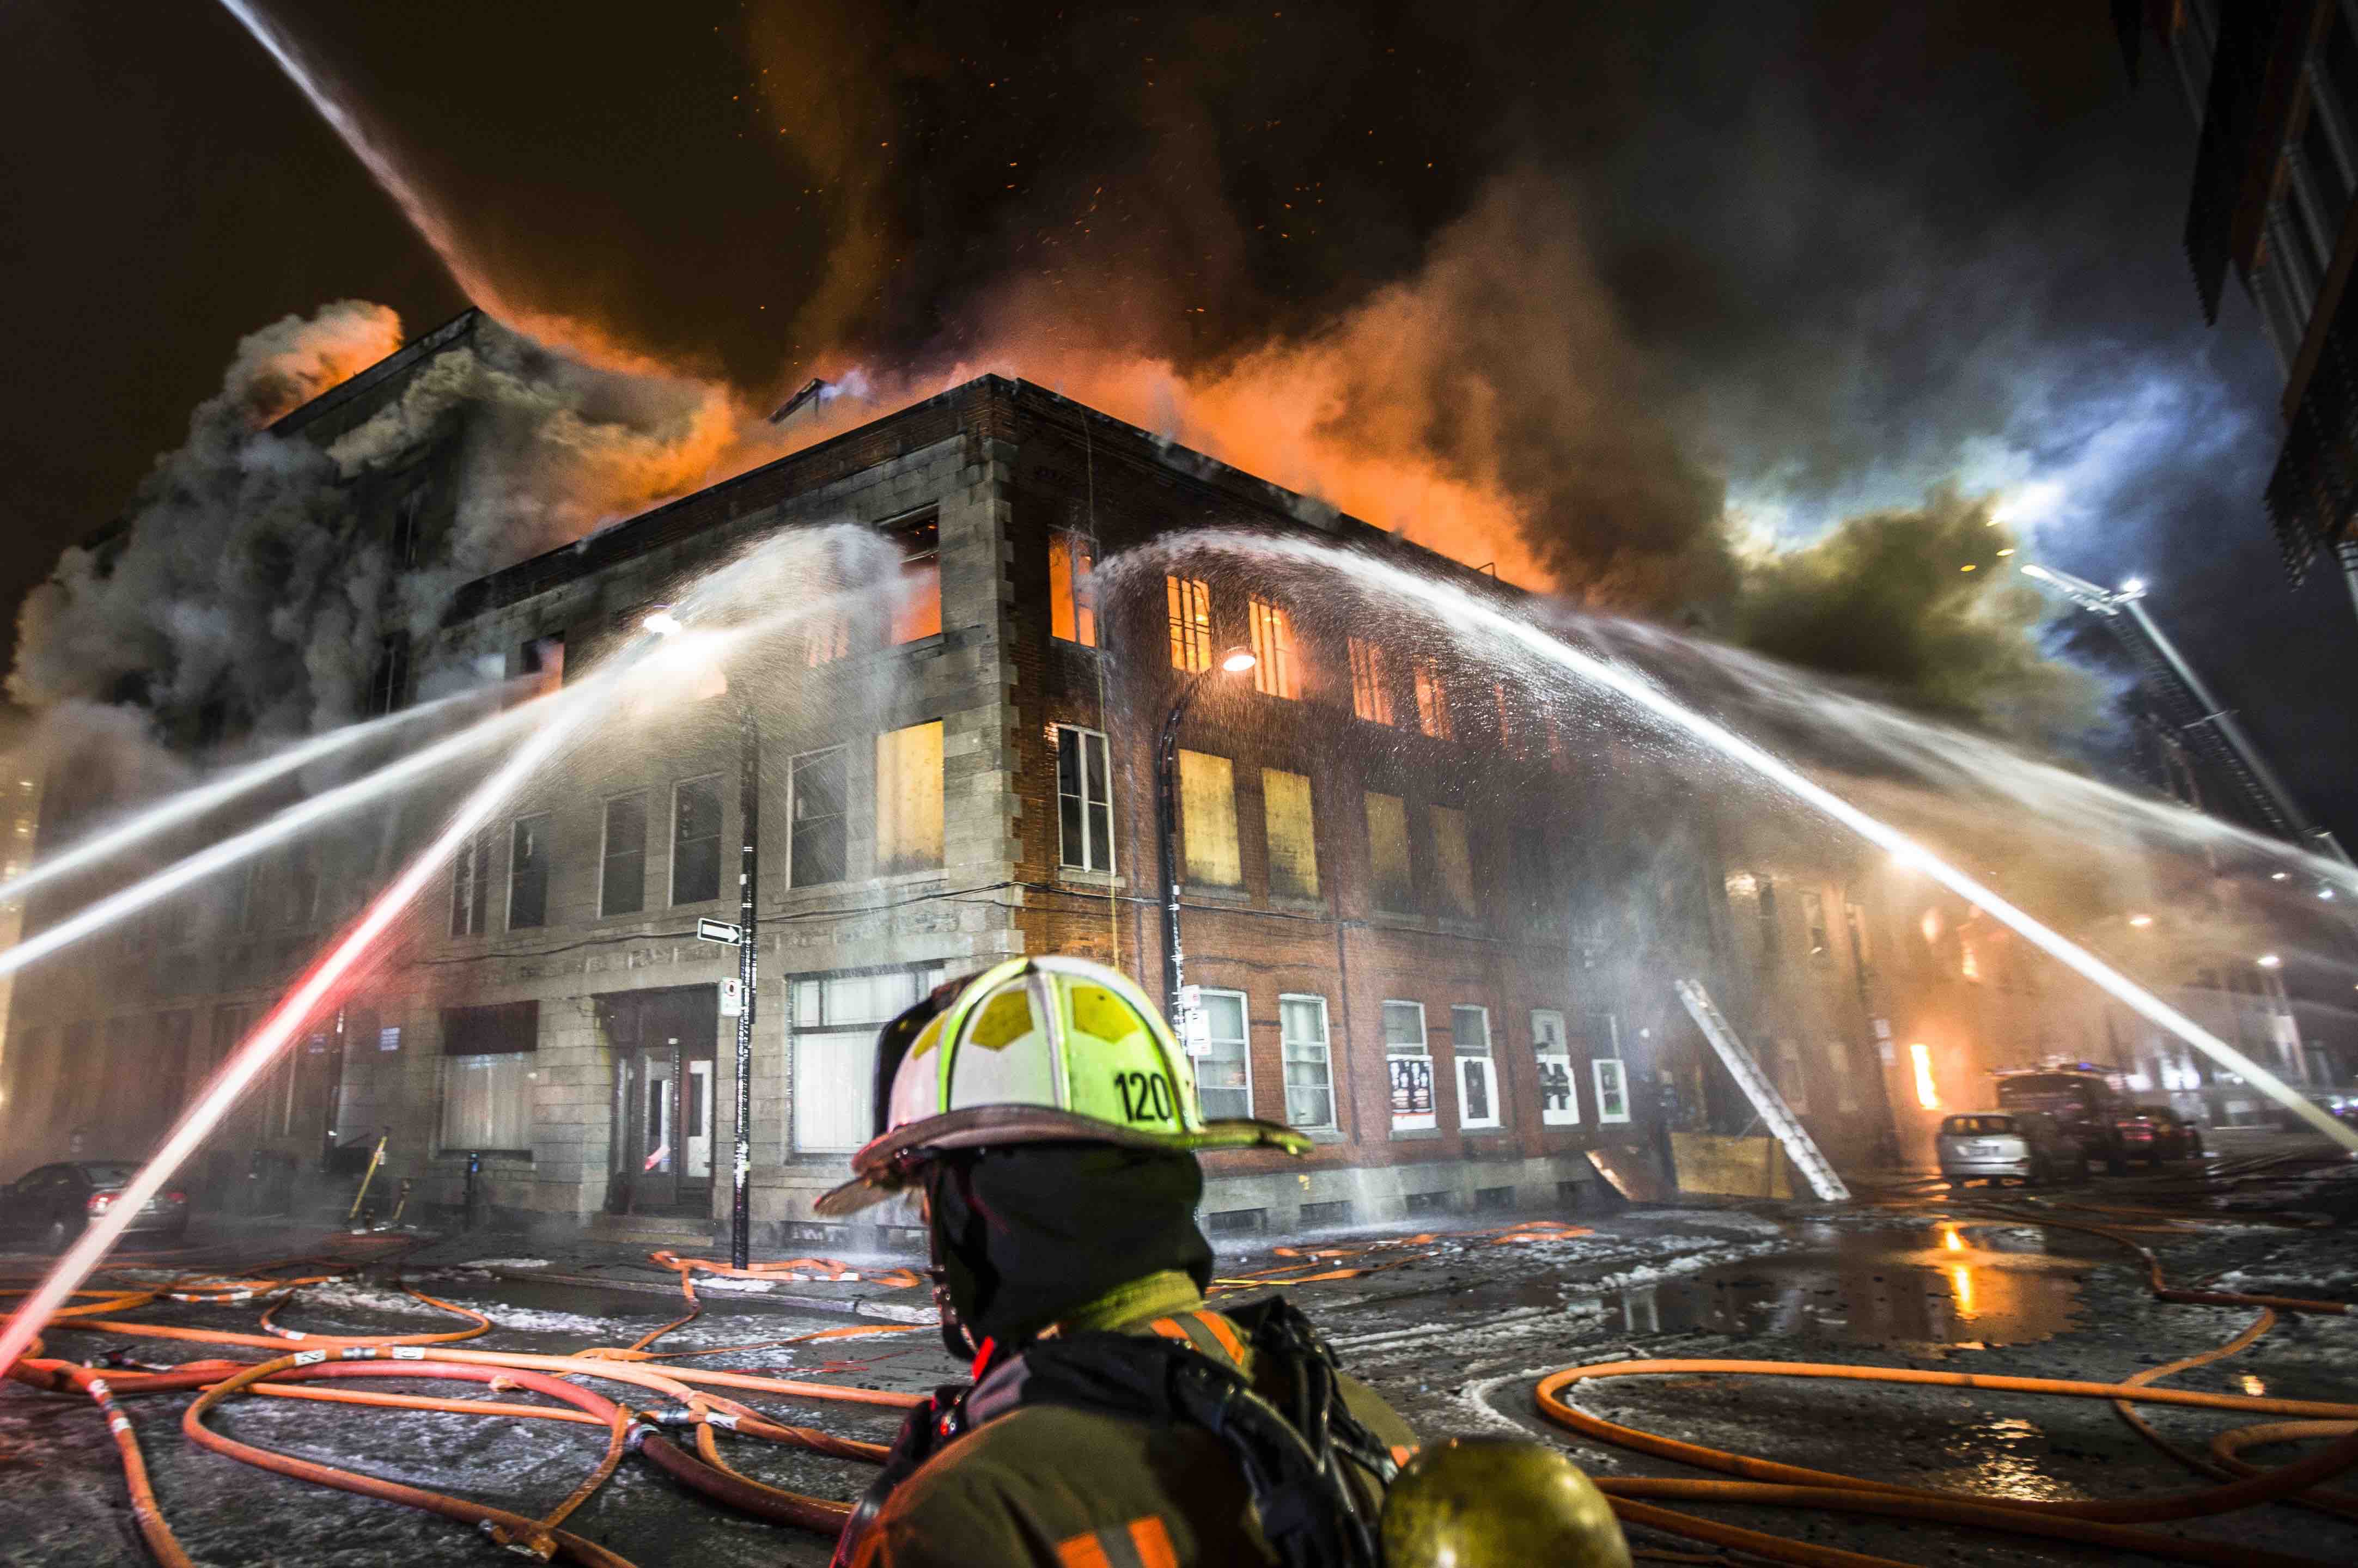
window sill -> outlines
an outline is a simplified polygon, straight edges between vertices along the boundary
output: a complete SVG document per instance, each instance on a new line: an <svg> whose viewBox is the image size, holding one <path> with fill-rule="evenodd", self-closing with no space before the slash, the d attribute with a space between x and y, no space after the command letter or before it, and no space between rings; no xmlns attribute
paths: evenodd
<svg viewBox="0 0 2358 1568"><path fill-rule="evenodd" d="M1389 1139L1395 1141L1438 1141L1444 1136L1442 1130L1436 1128L1396 1128L1390 1130Z"/></svg>
<svg viewBox="0 0 2358 1568"><path fill-rule="evenodd" d="M1251 894L1249 889L1241 888L1210 887L1195 884L1184 884L1183 902L1193 901L1227 906L1246 907L1251 903Z"/></svg>
<svg viewBox="0 0 2358 1568"><path fill-rule="evenodd" d="M1323 898L1306 899L1272 894L1268 901L1270 909L1293 914L1331 918L1332 911L1329 902Z"/></svg>
<svg viewBox="0 0 2358 1568"><path fill-rule="evenodd" d="M1347 1136L1340 1129L1302 1129L1315 1145L1339 1145L1349 1141Z"/></svg>
<svg viewBox="0 0 2358 1568"><path fill-rule="evenodd" d="M1498 1138L1507 1136L1509 1130L1503 1124L1462 1126L1458 1130L1462 1136L1469 1138Z"/></svg>
<svg viewBox="0 0 2358 1568"><path fill-rule="evenodd" d="M1086 868L1061 865L1055 869L1054 880L1060 883L1102 891L1122 891L1130 886L1129 879L1121 874L1090 870Z"/></svg>

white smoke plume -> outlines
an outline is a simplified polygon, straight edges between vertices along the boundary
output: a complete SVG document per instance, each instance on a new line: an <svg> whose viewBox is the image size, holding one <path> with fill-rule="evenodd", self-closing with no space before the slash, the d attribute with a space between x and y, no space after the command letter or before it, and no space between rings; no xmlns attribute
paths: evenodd
<svg viewBox="0 0 2358 1568"><path fill-rule="evenodd" d="M347 300L265 328L241 341L217 393L193 411L185 444L158 459L118 529L92 545L70 548L22 611L9 696L37 712L69 703L129 703L181 737L211 708L231 729L264 736L299 734L358 718L385 636L395 630L429 633L460 582L553 546L761 458L771 431L720 389L691 379L590 369L483 319L465 341L420 366L395 401L325 445L269 424L399 348L400 321L384 306ZM453 443L454 518L436 557L397 575L380 535L384 521L354 486L443 442Z"/></svg>

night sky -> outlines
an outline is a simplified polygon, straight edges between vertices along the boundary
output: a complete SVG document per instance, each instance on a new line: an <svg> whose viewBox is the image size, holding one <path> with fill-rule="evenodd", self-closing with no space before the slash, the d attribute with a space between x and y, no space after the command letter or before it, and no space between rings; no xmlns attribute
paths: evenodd
<svg viewBox="0 0 2358 1568"><path fill-rule="evenodd" d="M281 2L276 12L449 220L478 297L586 322L611 344L768 397L820 370L944 363L1050 311L1065 336L1209 372L1263 348L1315 343L1401 287L1445 327L1411 373L1418 441L1448 462L1480 458L1532 500L1532 552L1577 583L1634 552L1674 575L1722 547L1806 541L1855 515L1990 494L2032 555L2100 581L2147 579L2156 609L2318 814L2358 842L2358 729L2336 678L2358 652L2358 618L2330 570L2288 587L2258 503L2277 438L2277 367L2241 294L2204 329L2179 244L2193 147L2191 123L2165 81L2131 92L2102 5L1293 5L1184 8L408 4L330 16ZM449 268L233 15L222 6L29 0L4 8L0 261L14 336L0 411L0 598L12 607L67 545L117 514L247 331L339 298L382 301L421 332L468 302ZM1473 431L1453 390L1475 383L1531 402L1531 416ZM1855 667L1873 675L1875 628L1861 627Z"/></svg>

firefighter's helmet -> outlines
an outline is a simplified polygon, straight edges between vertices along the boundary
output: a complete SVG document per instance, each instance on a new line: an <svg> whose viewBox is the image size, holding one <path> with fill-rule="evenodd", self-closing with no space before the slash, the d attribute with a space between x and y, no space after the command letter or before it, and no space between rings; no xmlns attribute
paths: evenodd
<svg viewBox="0 0 2358 1568"><path fill-rule="evenodd" d="M1455 1437L1420 1450L1388 1487L1381 1516L1382 1559L1387 1568L1517 1568L1523 1563L1546 1563L1563 1568L1631 1568L1631 1553L1609 1502L1592 1480L1559 1450L1535 1442L1489 1437Z"/></svg>
<svg viewBox="0 0 2358 1568"><path fill-rule="evenodd" d="M1266 1146L1303 1154L1311 1141L1282 1124L1242 1119L1206 1122L1200 1114L1189 1059L1151 1000L1130 980L1113 968L1077 957L1041 957L1009 960L978 976L944 1006L923 1005L887 1027L880 1041L878 1136L852 1157L854 1179L820 1198L816 1210L830 1217L851 1213L898 1192L941 1151L1029 1142L1081 1141L1180 1152Z"/></svg>

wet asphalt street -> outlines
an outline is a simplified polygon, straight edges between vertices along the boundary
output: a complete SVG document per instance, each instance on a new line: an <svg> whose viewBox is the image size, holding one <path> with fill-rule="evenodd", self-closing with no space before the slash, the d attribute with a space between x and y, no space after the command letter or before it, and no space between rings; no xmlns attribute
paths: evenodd
<svg viewBox="0 0 2358 1568"><path fill-rule="evenodd" d="M1222 1249L1225 1278L1347 1274L1293 1286L1343 1357L1426 1434L1511 1431L1557 1439L1599 1476L1698 1476L1704 1472L1569 1436L1538 1419L1531 1390L1549 1369L1624 1357L1808 1361L2114 1381L2224 1343L2256 1318L2254 1309L2159 1303L2127 1245L2039 1220L2134 1226L2176 1284L2358 1301L2358 1167L2307 1163L2212 1182L2186 1168L2036 1193L1950 1194L1896 1179L1848 1206L1704 1203L1543 1217L1585 1232L1501 1228L1521 1216L1455 1217L1455 1230L1363 1232ZM2211 1485L2154 1450L2100 1400L1687 1373L1584 1385L1576 1401L1595 1416L1721 1449L1916 1487L2015 1499L2147 1498ZM195 1448L178 1430L185 1394L126 1400L168 1519L202 1564L464 1563L493 1549L450 1521L287 1479ZM604 1433L588 1426L249 1398L220 1411L218 1428L257 1444L536 1514L563 1498L598 1460ZM679 1365L742 1368L857 1387L925 1389L959 1374L930 1331L892 1332L924 1307L924 1292L855 1282L705 1292L708 1311L652 1348L715 1351ZM556 1353L629 1344L680 1314L669 1274L617 1255L532 1257L512 1238L443 1239L408 1257L406 1281L489 1315L501 1326L468 1347ZM109 1436L87 1400L0 1389L0 1562L34 1566L146 1564ZM631 1460L568 1526L641 1563L819 1564L828 1551L818 1538L729 1514ZM1895 1519L1682 1501L1696 1514L1919 1564L2121 1561L2111 1552ZM2288 1315L2242 1354L2172 1376L2172 1387L2358 1402L2358 1321ZM2154 1529L2331 1563L2358 1561L2358 1523L2281 1503ZM450 1320L395 1290L382 1272L314 1287L281 1312L279 1325L315 1333L431 1333ZM764 1481L824 1496L855 1496L864 1465L733 1440L730 1460ZM61 1332L52 1350L81 1358L121 1348L135 1362L170 1363L214 1353L197 1344ZM897 1422L892 1411L753 1399L795 1422L883 1441ZM139 1321L254 1332L250 1303L141 1308ZM2151 1420L2163 1437L2192 1449L2250 1418L2162 1408ZM2221 1138L2210 1166L2237 1170L2297 1141L2263 1135ZM865 1332L789 1346L774 1341L843 1327ZM520 1396L443 1384L433 1391L511 1400ZM1640 1547L1697 1548L1639 1530ZM2254 1449L2263 1465L2304 1450Z"/></svg>

